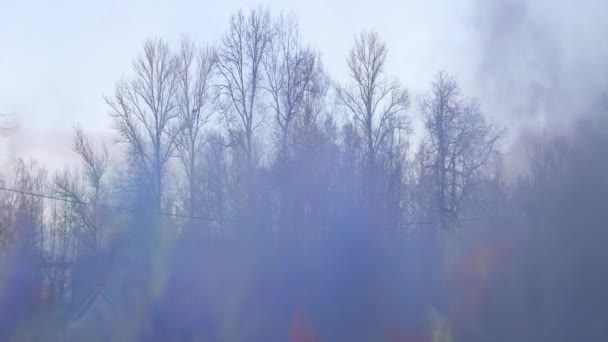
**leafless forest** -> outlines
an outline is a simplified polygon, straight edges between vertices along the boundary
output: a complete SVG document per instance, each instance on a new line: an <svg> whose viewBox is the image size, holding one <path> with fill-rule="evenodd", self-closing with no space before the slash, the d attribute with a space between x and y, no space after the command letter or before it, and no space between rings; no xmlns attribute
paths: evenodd
<svg viewBox="0 0 608 342"><path fill-rule="evenodd" d="M608 177L608 97L601 95L588 100L590 110L559 134L540 129L514 135L484 113L484 99L467 95L449 70L438 70L423 96L413 96L385 63L391 47L373 29L360 32L344 60L349 72L347 81L337 82L324 67L321 52L303 42L296 17L259 7L234 12L217 43L199 42L185 36L176 45L158 36L144 41L131 66L104 100L115 131L113 147L102 144L76 125L72 148L80 166L52 172L36 161L16 159L0 181L0 341L62 341L75 314L97 288L109 296L117 318L102 334L93 328L89 340L122 341L596 341L608 340ZM516 167L506 168L505 152L516 149L519 157Z"/></svg>

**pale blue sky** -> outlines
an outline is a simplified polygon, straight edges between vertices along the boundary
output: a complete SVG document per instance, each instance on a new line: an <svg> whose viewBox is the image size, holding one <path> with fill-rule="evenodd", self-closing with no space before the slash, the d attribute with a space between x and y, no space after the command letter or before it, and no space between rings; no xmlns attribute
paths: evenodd
<svg viewBox="0 0 608 342"><path fill-rule="evenodd" d="M479 71L488 64L484 29L490 27L503 8L499 1L485 2L480 0L374 1L320 0L292 1L240 1L236 0L214 1L120 1L114 0L94 1L60 0L52 1L4 0L0 15L0 112L11 114L11 122L19 127L8 139L4 139L3 159L24 155L42 159L45 163L60 164L69 158L70 131L77 122L95 135L109 137L110 125L103 96L111 93L116 81L130 72L132 58L140 51L142 41L149 36L157 36L175 42L183 32L202 42L215 43L226 28L230 14L239 8L264 5L277 15L281 10L294 12L298 19L304 40L320 51L326 68L333 79L341 81L346 73L345 58L356 34L364 29L376 29L387 42L389 49L388 72L400 79L415 96L425 90L433 74L440 69L446 69L457 77L467 93L473 97L484 93L478 78ZM585 20L575 21L574 26L588 25L579 31L589 35L602 20L598 13L607 7L602 1L584 0L581 5L588 5ZM568 15L572 9L554 8L545 23L550 28L565 26L568 33L568 20L560 21L560 15ZM486 111L496 112L501 99L489 98ZM537 17L524 15L524 32L516 31L515 40L526 34L525 27ZM521 0L505 0L530 12L532 6ZM549 4L549 0L537 0L530 3ZM580 36L570 37L573 42L581 40ZM512 66L509 58L505 66ZM504 61L497 68L505 68ZM410 114L415 115L415 105Z"/></svg>

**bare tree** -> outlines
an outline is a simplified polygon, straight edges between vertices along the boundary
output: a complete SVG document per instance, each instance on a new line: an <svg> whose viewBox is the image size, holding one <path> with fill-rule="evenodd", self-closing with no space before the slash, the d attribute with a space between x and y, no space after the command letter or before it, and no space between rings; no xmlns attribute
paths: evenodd
<svg viewBox="0 0 608 342"><path fill-rule="evenodd" d="M178 61L177 78L177 109L179 114L181 131L177 139L176 151L185 171L187 179L188 210L191 216L195 214L195 208L198 202L196 184L198 176L198 159L207 141L204 130L206 125L210 122L213 112L213 101L210 91L212 73L215 59L214 51L209 47L200 47L185 36L181 42L181 48L177 57Z"/></svg>
<svg viewBox="0 0 608 342"><path fill-rule="evenodd" d="M316 57L312 50L303 46L301 42L298 25L294 17L282 15L275 24L274 36L270 43L268 56L264 60L264 67L268 81L267 90L271 97L271 106L274 111L278 142L278 154L280 159L285 159L288 154L288 138L296 116L304 112L307 98L314 89L313 79L316 68Z"/></svg>
<svg viewBox="0 0 608 342"><path fill-rule="evenodd" d="M355 45L351 50L347 61L350 73L351 83L347 85L337 87L337 96L341 103L346 106L353 116L356 125L362 131L366 156L370 170L374 170L377 150L387 139L389 135L398 130L407 129L409 125L404 115L409 105L409 97L407 91L401 86L397 80L389 80L385 75L385 64L388 51L385 43L376 32L363 32L355 41Z"/></svg>
<svg viewBox="0 0 608 342"><path fill-rule="evenodd" d="M5 225L0 228L3 232L4 237L16 242L18 246L32 250L37 250L41 257L45 243L45 232L43 228L44 218L44 202L42 198L30 195L27 193L43 193L48 185L47 178L47 171L36 162L32 160L28 162L18 158L13 165L13 173L12 180L7 187L18 190L5 196L7 210L4 214L3 222Z"/></svg>
<svg viewBox="0 0 608 342"><path fill-rule="evenodd" d="M287 180L297 171L293 169L295 149L292 143L296 140L299 134L295 132L295 127L306 113L307 105L312 94L315 90L314 78L316 70L316 57L312 50L303 46L300 36L297 21L293 16L281 15L274 24L273 29L274 34L269 46L269 52L264 61L264 69L267 79L266 89L270 99L269 103L274 115L274 128L276 152L275 162L278 184L278 199L277 203L281 226L285 227L294 217L295 203L298 196L293 185Z"/></svg>
<svg viewBox="0 0 608 342"><path fill-rule="evenodd" d="M107 146L103 144L100 151L96 151L94 146L90 140L84 133L80 127L76 127L73 141L72 150L80 157L83 167L84 183L78 174L73 174L67 171L56 175L54 181L55 192L60 196L71 201L69 213L72 217L72 224L78 227L73 237L77 239L80 245L94 251L99 247L103 224L101 218L102 214L98 205L105 200L105 190L102 182L109 166L109 156Z"/></svg>
<svg viewBox="0 0 608 342"><path fill-rule="evenodd" d="M93 190L90 200L94 203L98 203L102 194L102 180L106 173L109 165L109 155L107 146L104 143L98 153L95 149L89 138L84 133L80 127L75 128L75 135L72 150L80 157L84 167L85 176L90 186Z"/></svg>
<svg viewBox="0 0 608 342"><path fill-rule="evenodd" d="M450 226L456 222L461 201L468 193L473 181L478 178L491 157L496 154L505 132L487 123L476 101L465 101L461 95L459 86L453 78L444 72L439 72L433 83L431 91L421 102L422 119L425 129L425 164L433 170L438 214L443 228Z"/></svg>
<svg viewBox="0 0 608 342"><path fill-rule="evenodd" d="M176 68L178 64L176 58L172 55L167 43L159 39L149 39L144 44L144 53L134 60L133 67L135 74L131 80L123 80L116 85L116 89L113 97L107 97L106 101L110 108L110 114L114 122L114 126L120 135L120 142L126 143L128 148L129 160L134 168L143 175L145 188L150 190L152 206L160 210L167 164L174 151L179 131L179 113L176 107L176 94L178 87Z"/></svg>
<svg viewBox="0 0 608 342"><path fill-rule="evenodd" d="M245 153L248 171L250 173L253 163L253 133L262 121L262 116L256 114L263 76L263 67L262 63L267 53L272 34L269 10L259 8L250 10L247 16L241 9L231 17L229 30L223 37L218 51L216 64L220 79L218 86L225 123L232 142L242 147Z"/></svg>

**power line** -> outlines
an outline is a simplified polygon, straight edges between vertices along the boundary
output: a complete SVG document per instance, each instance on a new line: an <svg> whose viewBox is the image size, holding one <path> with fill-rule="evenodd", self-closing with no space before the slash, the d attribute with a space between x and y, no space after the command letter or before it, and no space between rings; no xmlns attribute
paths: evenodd
<svg viewBox="0 0 608 342"><path fill-rule="evenodd" d="M67 203L89 206L95 206L110 209L135 213L142 213L154 215L190 219L194 219L207 221L224 222L233 222L237 220L222 218L217 218L202 216L196 216L149 210L140 210L132 208L98 203L87 202L61 197L47 195L26 191L8 188L0 186L0 190L41 198L52 200L61 201Z"/></svg>
<svg viewBox="0 0 608 342"><path fill-rule="evenodd" d="M202 216L189 215L165 212L150 210L141 210L133 208L98 203L86 202L78 200L48 195L27 191L14 189L0 186L0 190L29 196L75 204L86 206L93 206L116 210L133 213L139 213L162 216L198 220L213 222L238 222L243 220ZM399 227L433 225L440 225L441 222L428 220L430 221L412 221L393 223L378 223L374 225ZM462 219L458 222L469 221L473 221L473 219Z"/></svg>

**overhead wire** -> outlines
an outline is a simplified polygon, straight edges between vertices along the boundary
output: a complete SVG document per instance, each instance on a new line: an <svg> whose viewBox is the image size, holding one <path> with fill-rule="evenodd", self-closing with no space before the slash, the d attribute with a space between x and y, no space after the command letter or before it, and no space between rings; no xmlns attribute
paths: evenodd
<svg viewBox="0 0 608 342"><path fill-rule="evenodd" d="M21 190L0 186L0 191L4 191L40 198L87 206L92 206L109 209L138 214L147 214L159 216L171 217L185 219L197 220L215 222L244 222L244 220L229 218L214 217L197 215L191 215L152 210L140 209L101 203L86 202L77 199L48 195L29 191ZM375 225L400 227L430 225L438 225L443 224L438 221L429 220L425 221L412 221L392 223L379 223ZM458 222L468 221L472 221L472 219L462 219Z"/></svg>

